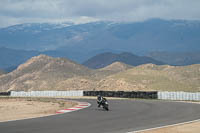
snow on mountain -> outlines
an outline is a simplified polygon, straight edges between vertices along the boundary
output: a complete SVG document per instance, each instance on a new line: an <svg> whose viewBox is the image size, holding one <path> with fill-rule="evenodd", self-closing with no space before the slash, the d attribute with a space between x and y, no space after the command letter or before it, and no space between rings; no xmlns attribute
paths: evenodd
<svg viewBox="0 0 200 133"><path fill-rule="evenodd" d="M75 24L68 22L63 23L56 24L50 23L28 23L20 24L4 28L2 28L2 30L10 32L10 33L18 31L25 32L39 33L39 32L51 30L55 29L59 29L74 25Z"/></svg>

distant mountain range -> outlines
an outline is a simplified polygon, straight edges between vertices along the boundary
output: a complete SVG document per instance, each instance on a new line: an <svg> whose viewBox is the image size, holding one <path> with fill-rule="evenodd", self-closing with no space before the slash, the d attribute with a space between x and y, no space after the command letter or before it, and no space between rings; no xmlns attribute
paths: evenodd
<svg viewBox="0 0 200 133"><path fill-rule="evenodd" d="M87 67L96 69L98 68L102 68L111 64L118 61L120 62L134 66L140 65L143 64L151 63L160 65L165 64L160 61L157 61L149 57L141 56L137 56L130 53L125 52L120 54L111 53L109 52L104 52L106 53L99 54L91 58L83 63L83 65L87 66ZM40 52L36 51L18 50L11 49L5 48L0 48L0 68L8 72L9 72L17 68L17 66L23 63L33 56L36 56L40 54L44 54L55 57L63 57L67 58L67 53L57 53L50 51Z"/></svg>
<svg viewBox="0 0 200 133"><path fill-rule="evenodd" d="M117 23L113 22L95 22L77 25L72 23L54 24L46 24L48 23L41 24L33 23L16 25L5 28L0 28L0 47L5 47L14 49L27 50L46 51L54 56L64 56L72 59L78 62L82 62L97 54L105 52L122 52L124 51L134 53L138 55L143 55L153 51L182 52L200 51L200 45L199 47L200 37L200 21L169 20L151 19L143 22Z"/></svg>
<svg viewBox="0 0 200 133"><path fill-rule="evenodd" d="M124 52L129 52L138 55L147 55L156 51L162 51L150 55L150 57L161 62L164 62L171 65L187 65L199 63L199 56L198 51L200 51L200 21L169 20L152 19L142 22L119 23L113 22L95 22L83 24L75 24L68 22L59 24L39 23L29 23L11 26L4 28L0 28L0 69L2 68L7 71L11 71L31 57L41 54L45 54L54 57L63 57L68 58L81 64L92 57L104 53L109 52L117 54ZM173 53L181 53L179 54L171 54Z"/></svg>
<svg viewBox="0 0 200 133"><path fill-rule="evenodd" d="M39 90L99 90L132 91L150 91L154 90L175 91L199 91L200 81L199 77L200 73L199 69L200 65L199 64L195 65L181 67L165 65L159 66L152 64L147 64L134 67L119 62L115 62L107 67L100 69L90 69L82 65L76 63L68 59L60 58L54 58L44 55L40 55L30 59L25 63L20 65L17 69L12 72L0 76L0 91L22 90L26 91Z"/></svg>
<svg viewBox="0 0 200 133"><path fill-rule="evenodd" d="M182 66L196 64L200 64L200 52L177 52L179 53L171 52L152 52L146 56L138 56L131 53L125 52L119 53L121 52L114 51L117 53L105 52L101 53L94 56L86 60L83 64L84 65L90 68L101 68L111 64L115 62L119 62L131 65L132 66L136 66L138 65L150 63L159 65L166 64L167 64L175 66ZM68 56L68 53L56 51L46 51L42 52L34 51L22 50L18 50L5 48L1 47L3 48L0 48L0 69L5 71L6 72L10 72L16 69L18 65L19 65L25 62L30 58L34 56L36 56L40 54L45 54L54 57L59 57L68 58L72 60L75 59L71 56ZM79 53L75 54L73 55L75 56L81 56L77 54ZM92 55L96 53L99 53L95 51ZM80 63L82 62L78 62L76 63Z"/></svg>
<svg viewBox="0 0 200 133"><path fill-rule="evenodd" d="M141 56L137 56L130 53L125 52L123 53L118 54L110 53L105 53L99 54L95 56L83 63L83 65L84 65L90 68L96 69L103 68L115 62L121 62L129 65L136 66L144 64L148 64L150 63L159 65L163 65L165 63L158 61L157 61L149 57Z"/></svg>
<svg viewBox="0 0 200 133"><path fill-rule="evenodd" d="M160 61L164 62L170 65L178 66L182 66L194 64L200 64L200 51L198 52L151 52L148 56L157 60Z"/></svg>
<svg viewBox="0 0 200 133"><path fill-rule="evenodd" d="M29 59L34 56L39 55L39 52L35 51L19 50L10 49L2 47L1 49L0 47L0 69L2 69L9 72L10 71L14 70L19 65L23 63Z"/></svg>
<svg viewBox="0 0 200 133"><path fill-rule="evenodd" d="M0 47L4 47L16 49L27 50L35 50L39 51L44 50L54 49L62 45L64 44L60 44L59 41L64 41L68 36L68 31L64 32L64 29L69 26L70 26L74 25L70 23L57 24L41 23L26 23L24 24L15 25L5 28L1 28L0 31Z"/></svg>

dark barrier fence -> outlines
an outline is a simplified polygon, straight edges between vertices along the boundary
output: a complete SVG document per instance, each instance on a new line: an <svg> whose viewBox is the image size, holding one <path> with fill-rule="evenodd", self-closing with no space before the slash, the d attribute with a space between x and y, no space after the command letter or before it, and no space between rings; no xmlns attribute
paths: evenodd
<svg viewBox="0 0 200 133"><path fill-rule="evenodd" d="M154 91L155 92L151 92L135 91L129 91L131 92L125 91L83 91L83 95L86 96L95 96L100 95L106 97L114 97L129 98L136 98L151 99L157 99L158 97L158 92Z"/></svg>
<svg viewBox="0 0 200 133"><path fill-rule="evenodd" d="M100 95L106 97L113 97L128 98L135 98L150 99L158 99L158 92L154 91L154 92L136 91L83 91L83 96L95 96ZM0 92L0 96L10 96L11 94L11 92Z"/></svg>
<svg viewBox="0 0 200 133"><path fill-rule="evenodd" d="M0 92L0 96L10 96L11 92L10 91L8 92Z"/></svg>

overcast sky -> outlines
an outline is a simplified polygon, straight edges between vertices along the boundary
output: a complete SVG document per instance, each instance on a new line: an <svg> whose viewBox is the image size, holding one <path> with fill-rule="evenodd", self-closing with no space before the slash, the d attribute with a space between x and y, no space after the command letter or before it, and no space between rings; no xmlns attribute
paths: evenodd
<svg viewBox="0 0 200 133"><path fill-rule="evenodd" d="M83 23L93 21L103 20L120 21L142 21L151 18L174 19L196 20L200 20L200 0L0 0L0 27L3 27L11 25L23 23L40 22L55 22L57 23L65 21L72 21L78 23Z"/></svg>

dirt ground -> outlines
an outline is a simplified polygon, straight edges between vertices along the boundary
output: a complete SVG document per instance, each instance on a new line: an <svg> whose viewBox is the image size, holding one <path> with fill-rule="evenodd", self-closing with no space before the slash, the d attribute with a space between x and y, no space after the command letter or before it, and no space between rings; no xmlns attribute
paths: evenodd
<svg viewBox="0 0 200 133"><path fill-rule="evenodd" d="M13 120L31 118L45 116L51 115L55 114L58 110L63 109L69 108L76 105L77 103L70 101L64 101L52 99L41 98L37 99L38 98L30 99L32 98L27 99L19 98L0 98L0 122L2 121L6 121Z"/></svg>
<svg viewBox="0 0 200 133"><path fill-rule="evenodd" d="M199 133L200 131L200 121L198 122L196 122L182 125L169 127L159 129L155 129L150 131L139 132L142 133Z"/></svg>

